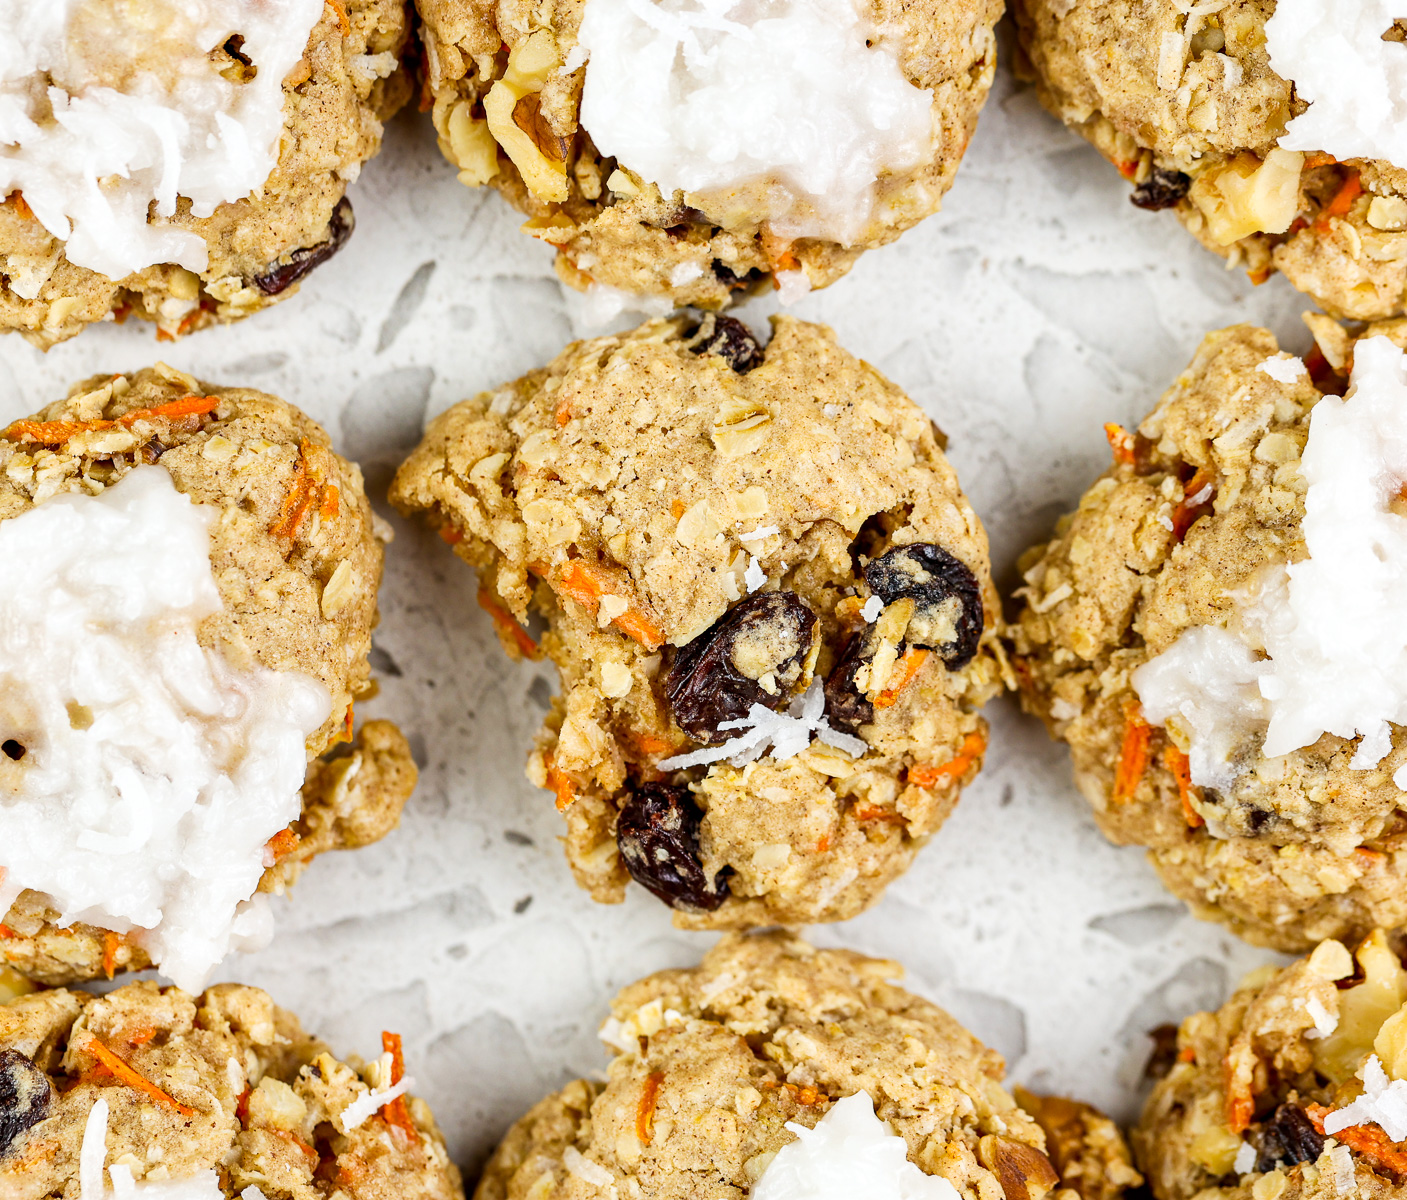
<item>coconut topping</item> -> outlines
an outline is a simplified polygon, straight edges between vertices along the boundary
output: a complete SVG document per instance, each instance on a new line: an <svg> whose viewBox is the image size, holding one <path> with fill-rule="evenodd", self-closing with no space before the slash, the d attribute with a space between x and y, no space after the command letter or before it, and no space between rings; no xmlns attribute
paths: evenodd
<svg viewBox="0 0 1407 1200"><path fill-rule="evenodd" d="M223 1200L224 1194L219 1183L219 1177L214 1170L207 1170L183 1179L135 1182L129 1165L115 1163L107 1169L113 1185L110 1190L103 1185L103 1168L107 1153L106 1144L109 1110L108 1101L99 1097L90 1110L84 1129L79 1158L79 1200L104 1200L109 1197L120 1200L131 1197L141 1197L145 1200Z"/></svg>
<svg viewBox="0 0 1407 1200"><path fill-rule="evenodd" d="M1332 1136L1354 1125L1378 1124L1394 1143L1407 1139L1407 1082L1389 1079L1377 1054L1371 1054L1357 1073L1364 1083L1364 1093L1351 1104L1330 1113L1324 1120L1324 1132Z"/></svg>
<svg viewBox="0 0 1407 1200"><path fill-rule="evenodd" d="M1297 97L1310 103L1308 109L1289 123L1278 145L1289 150L1327 152L1342 160L1354 158L1385 159L1407 170L1407 80L1403 47L1382 37L1407 10L1392 0L1279 0L1264 29L1271 68L1294 84Z"/></svg>
<svg viewBox="0 0 1407 1200"><path fill-rule="evenodd" d="M331 700L322 684L303 674L235 664L197 640L201 620L222 608L210 561L210 527L216 512L178 493L166 469L139 467L99 496L63 494L0 524L0 561L24 565L0 576L0 874L0 915L26 887L46 895L65 922L82 921L131 935L181 988L197 992L214 965L267 915L248 903L261 877L265 842L300 814L307 739L328 716Z"/></svg>
<svg viewBox="0 0 1407 1200"><path fill-rule="evenodd" d="M1407 725L1407 519L1389 508L1407 481L1407 356L1386 338L1373 337L1356 344L1351 389L1346 397L1324 396L1313 407L1301 468L1308 486L1301 530L1308 554L1300 562L1270 567L1237 602L1236 631L1203 626L1184 631L1173 645L1134 673L1133 682L1149 721L1160 724L1176 718L1190 740L1190 776L1199 786L1226 787L1239 772L1230 757L1245 737L1264 733L1263 756L1271 759L1316 742L1324 733L1362 739L1349 765L1356 769L1374 768L1391 749L1391 725ZM1394 774L1396 786L1407 789L1407 766Z"/></svg>
<svg viewBox="0 0 1407 1200"><path fill-rule="evenodd" d="M806 692L792 700L787 713L776 712L759 703L752 703L746 718L719 723L718 730L738 729L745 731L720 745L660 760L657 767L667 770L709 764L725 759L738 768L756 760L771 746L770 758L781 760L791 758L808 748L814 736L822 742L854 756L863 755L868 747L863 739L833 729L824 715L825 699L821 680L815 678Z"/></svg>
<svg viewBox="0 0 1407 1200"><path fill-rule="evenodd" d="M669 196L681 190L706 211L724 215L739 204L738 192L746 188L778 234L786 237L823 236L848 244L858 238L873 214L875 182L884 173L910 170L928 157L932 144L931 90L918 89L905 78L894 49L849 0L589 0L578 37L588 56L580 119L602 156L611 156Z"/></svg>
<svg viewBox="0 0 1407 1200"><path fill-rule="evenodd" d="M324 0L141 0L118 5L101 0L0 0L0 197L19 191L37 220L55 237L65 240L68 260L117 280L155 263L176 263L198 273L207 267L207 245L199 235L148 219L175 215L178 197L187 197L195 217L209 217L220 203L240 200L260 188L276 164L283 119L283 79L299 61Z"/></svg>
<svg viewBox="0 0 1407 1200"><path fill-rule="evenodd" d="M958 1190L942 1176L928 1175L907 1158L907 1143L876 1115L869 1095L860 1092L836 1101L812 1130L794 1121L785 1125L797 1138L780 1149L751 1190L751 1200L849 1200L860 1195L868 1200L959 1200Z"/></svg>
<svg viewBox="0 0 1407 1200"><path fill-rule="evenodd" d="M406 1094L414 1085L414 1080L406 1075L396 1084L383 1088L370 1090L360 1095L346 1106L341 1113L341 1119L345 1130L349 1132L358 1128L370 1117L381 1108Z"/></svg>

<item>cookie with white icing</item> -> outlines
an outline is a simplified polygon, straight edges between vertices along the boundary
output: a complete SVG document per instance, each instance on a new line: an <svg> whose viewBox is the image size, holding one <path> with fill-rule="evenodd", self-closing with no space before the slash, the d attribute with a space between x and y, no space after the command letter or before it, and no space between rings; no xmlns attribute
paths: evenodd
<svg viewBox="0 0 1407 1200"><path fill-rule="evenodd" d="M349 1197L395 1196L413 1200L463 1200L461 1181L427 1103L409 1093L399 1035L386 1033L379 1058L339 1060L261 989L225 983L195 995L149 983L130 984L102 997L83 990L30 991L0 979L0 1194L19 1196L150 1197L154 1200L314 1200L335 1191Z"/></svg>
<svg viewBox="0 0 1407 1200"><path fill-rule="evenodd" d="M1407 286L1407 141L1400 133L1407 111L1401 92L1404 25L1388 0L1216 0L1191 5L1173 0L1015 0L1014 9L1024 60L1044 106L1093 143L1132 184L1132 202L1146 209L1170 209L1203 244L1243 266L1257 282L1277 270L1336 317L1374 321L1402 314Z"/></svg>
<svg viewBox="0 0 1407 1200"><path fill-rule="evenodd" d="M400 62L409 31L403 0L199 0L191 4L169 0L12 0L5 8L7 55L0 72L0 119L8 143L0 152L0 331L17 331L41 349L73 336L91 322L135 316L152 321L167 340L206 326L244 317L297 292L299 279L343 247L355 224L346 188L380 146L382 123L406 100L411 86Z"/></svg>
<svg viewBox="0 0 1407 1200"><path fill-rule="evenodd" d="M9 564L0 585L0 961L54 984L153 964L195 991L228 949L266 938L269 918L258 891L281 891L318 852L375 841L394 827L417 774L404 739L388 722L368 722L351 748L354 700L371 692L368 660L384 548L356 466L332 452L327 435L304 414L278 398L248 389L212 387L163 365L78 384L69 397L0 430L0 557Z"/></svg>
<svg viewBox="0 0 1407 1200"><path fill-rule="evenodd" d="M726 936L696 968L660 972L625 988L616 998L600 1035L614 1054L603 1081L578 1080L536 1105L508 1133L484 1170L475 1200L559 1200L609 1192L671 1200L729 1197L733 1200L831 1200L860 1195L888 1200L1091 1200L1117 1196L1140 1181L1117 1129L1097 1115L1078 1118L1112 1136L1100 1146L1086 1138L1063 1174L1053 1166L1042 1127L1002 1088L1003 1060L937 1007L895 985L901 966L842 950L817 950L790 934Z"/></svg>
<svg viewBox="0 0 1407 1200"><path fill-rule="evenodd" d="M527 12L481 0L419 0L428 90L442 150L468 186L493 185L529 218L523 229L557 249L557 272L571 287L597 291L605 304L617 290L716 309L759 287L779 286L787 300L842 277L864 249L886 244L936 210L951 185L994 77L1000 0L775 0L717 5L675 0L640 7L625 0L556 0Z"/></svg>
<svg viewBox="0 0 1407 1200"><path fill-rule="evenodd" d="M947 817L985 754L986 726L977 709L1002 687L986 538L928 417L892 383L838 346L830 330L783 317L766 348L736 319L654 320L629 333L572 344L547 367L437 417L394 481L391 500L405 513L421 513L481 576L481 598L511 655L550 655L563 681L528 767L531 780L554 791L567 823L566 853L579 883L599 901L619 902L632 876L674 907L677 924L721 928L845 919L873 903ZM524 626L545 617L540 643Z"/></svg>
<svg viewBox="0 0 1407 1200"><path fill-rule="evenodd" d="M1370 327L1356 340L1323 315L1314 322L1323 347L1307 364L1281 351L1271 332L1243 325L1209 335L1186 371L1133 432L1108 426L1115 462L1058 525L1054 538L1021 558L1020 608L1010 627L1023 701L1072 752L1076 780L1104 831L1115 841L1146 846L1163 880L1200 916L1223 922L1251 941L1293 952L1328 936L1354 938L1407 921L1407 601L1407 522L1401 497L1407 473L1407 335L1401 320Z"/></svg>

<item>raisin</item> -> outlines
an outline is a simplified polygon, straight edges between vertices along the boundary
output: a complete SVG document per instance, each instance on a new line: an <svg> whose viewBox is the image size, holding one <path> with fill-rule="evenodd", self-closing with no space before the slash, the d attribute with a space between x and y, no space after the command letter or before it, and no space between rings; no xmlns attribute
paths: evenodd
<svg viewBox="0 0 1407 1200"><path fill-rule="evenodd" d="M1187 194L1191 184L1191 178L1183 172L1154 167L1148 179L1144 182L1135 186L1130 197L1132 204L1143 209L1155 211L1175 207Z"/></svg>
<svg viewBox="0 0 1407 1200"><path fill-rule="evenodd" d="M1315 1161L1323 1151L1325 1137L1319 1133L1303 1110L1297 1105L1288 1102L1280 1105L1274 1112L1273 1127L1283 1147L1286 1160L1292 1163Z"/></svg>
<svg viewBox="0 0 1407 1200"><path fill-rule="evenodd" d="M335 207L330 218L327 237L315 246L296 248L289 253L287 262L277 262L252 280L254 286L266 296L278 295L305 276L340 250L350 237L355 227L355 219L350 201L344 196Z"/></svg>
<svg viewBox="0 0 1407 1200"><path fill-rule="evenodd" d="M670 906L712 911L717 909L729 895L726 869L709 882L701 865L699 845L700 811L686 788L660 783L645 783L636 788L628 797L618 816L616 836L621 857L633 879Z"/></svg>
<svg viewBox="0 0 1407 1200"><path fill-rule="evenodd" d="M1164 1078L1171 1070L1177 1059L1177 1043L1178 1027L1170 1022L1157 1026L1146 1034L1154 1044L1145 1065L1143 1074L1146 1078L1156 1080Z"/></svg>
<svg viewBox="0 0 1407 1200"><path fill-rule="evenodd" d="M674 716L681 729L701 743L715 744L727 741L733 734L718 727L725 722L744 719L754 703L778 710L800 681L815 638L816 617L794 592L781 590L758 593L734 606L710 628L677 651L666 681L666 693Z"/></svg>
<svg viewBox="0 0 1407 1200"><path fill-rule="evenodd" d="M0 746L0 750L11 760L18 761L25 757L27 751L25 745L14 739L6 739Z"/></svg>
<svg viewBox="0 0 1407 1200"><path fill-rule="evenodd" d="M949 669L960 669L974 657L983 631L984 613L981 589L969 568L946 550L927 542L894 548L865 566L864 577L871 591L887 605L907 596L916 602L905 637L909 644L937 651Z"/></svg>
<svg viewBox="0 0 1407 1200"><path fill-rule="evenodd" d="M744 275L739 275L718 259L713 259L712 269L716 278L732 290L745 288L763 278L764 274L759 268L751 268Z"/></svg>
<svg viewBox="0 0 1407 1200"><path fill-rule="evenodd" d="M849 640L839 660L825 682L826 713L831 726L853 734L863 725L874 722L873 704L862 695L854 684L854 677L860 666L872 656L866 633L858 633Z"/></svg>
<svg viewBox="0 0 1407 1200"><path fill-rule="evenodd" d="M724 359L738 374L744 374L760 365L764 359L764 351L747 326L735 318L708 313L694 335L690 348L696 354L714 354Z"/></svg>
<svg viewBox="0 0 1407 1200"><path fill-rule="evenodd" d="M48 1116L53 1094L49 1079L28 1057L16 1050L0 1050L0 1157L4 1156L21 1135Z"/></svg>

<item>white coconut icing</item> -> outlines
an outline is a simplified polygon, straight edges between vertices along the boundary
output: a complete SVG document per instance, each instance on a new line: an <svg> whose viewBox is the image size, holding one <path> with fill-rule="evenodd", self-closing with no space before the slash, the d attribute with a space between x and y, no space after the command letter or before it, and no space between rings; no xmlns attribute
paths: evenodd
<svg viewBox="0 0 1407 1200"><path fill-rule="evenodd" d="M1407 356L1385 337L1357 342L1350 390L1344 398L1325 396L1313 407L1301 469L1308 486L1301 530L1308 555L1303 560L1264 571L1249 594L1238 597L1236 632L1204 626L1184 631L1170 648L1133 673L1133 683L1149 721L1160 724L1176 718L1190 738L1190 777L1201 786L1226 787L1239 771L1228 755L1249 734L1264 732L1263 755L1271 759L1316 742L1324 733L1363 738L1349 765L1358 770L1376 766L1391 748L1391 725L1407 725L1407 519L1389 508L1407 482ZM1393 777L1399 787L1407 788L1407 767Z"/></svg>
<svg viewBox="0 0 1407 1200"><path fill-rule="evenodd" d="M61 495L0 524L0 561L24 567L0 572L0 853L0 915L26 887L47 895L66 922L81 921L134 936L175 983L193 992L238 939L258 932L265 913L248 903L264 869L264 844L300 814L307 738L329 716L330 699L323 685L303 674L234 665L196 640L199 623L222 607L210 562L210 526L216 511L178 494L166 469L142 466L99 495Z"/></svg>
<svg viewBox="0 0 1407 1200"><path fill-rule="evenodd" d="M1356 158L1385 159L1407 169L1407 51L1402 44L1382 40L1396 19L1407 15L1400 0L1279 0L1264 29L1271 67L1294 85L1299 98L1310 103L1307 111L1290 121L1278 144L1288 150L1327 152L1340 159Z"/></svg>
<svg viewBox="0 0 1407 1200"><path fill-rule="evenodd" d="M942 1176L927 1175L907 1158L907 1143L876 1115L869 1095L860 1092L836 1101L812 1130L792 1121L785 1126L798 1138L780 1149L751 1190L751 1200L851 1200L860 1196L868 1200L959 1200L958 1190Z"/></svg>
<svg viewBox="0 0 1407 1200"><path fill-rule="evenodd" d="M578 40L588 55L580 119L597 148L670 195L677 190L713 198L756 185L774 230L786 237L825 236L846 244L858 237L873 214L874 184L882 172L911 170L930 155L933 143L932 92L915 87L905 78L893 48L860 15L853 0L590 0L584 12Z"/></svg>
<svg viewBox="0 0 1407 1200"><path fill-rule="evenodd" d="M117 280L154 263L176 263L198 273L207 267L207 244L195 233L148 222L149 212L171 217L179 195L190 199L195 216L210 216L220 203L239 200L261 187L275 165L283 122L283 80L303 54L311 30L323 11L323 0L132 0L119 6L105 0L0 0L0 193L18 192L48 232L65 241L68 260ZM237 35L256 73L246 83L224 77L212 54Z"/></svg>

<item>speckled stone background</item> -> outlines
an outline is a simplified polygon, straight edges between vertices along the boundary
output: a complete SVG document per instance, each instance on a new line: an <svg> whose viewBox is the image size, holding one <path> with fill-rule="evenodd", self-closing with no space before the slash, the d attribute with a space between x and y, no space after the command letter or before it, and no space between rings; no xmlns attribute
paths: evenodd
<svg viewBox="0 0 1407 1200"><path fill-rule="evenodd" d="M412 739L423 773L400 830L376 847L322 859L278 908L279 935L262 954L230 961L220 974L265 986L345 1053L378 1054L381 1028L404 1032L409 1069L438 1114L457 1158L472 1175L507 1125L548 1090L607 1061L594 1033L616 988L654 969L695 962L712 937L673 931L666 910L638 889L622 907L595 906L573 885L556 841L560 822L548 797L525 782L521 761L555 684L548 667L507 663L474 599L474 576L435 539L395 518L374 661L383 689L363 714L396 718ZM1205 331L1242 320L1269 324L1296 353L1310 346L1299 314L1310 305L1278 278L1258 289L1196 245L1169 216L1135 210L1119 177L1002 73L945 210L792 311L835 327L843 343L902 385L951 436L950 454L991 536L999 582L1009 591L1018 553L1047 530L1109 459L1101 423L1137 421L1186 363ZM903 961L911 987L935 999L1006 1055L1012 1081L1082 1096L1128 1118L1136 1109L1149 1028L1219 1002L1241 973L1271 957L1191 918L1162 890L1139 850L1106 845L1070 782L1065 752L1006 700L988 709L994 728L988 764L948 824L876 910L811 937ZM244 323L159 346L142 323L95 328L44 356L13 336L0 342L0 421L30 413L91 372L133 369L160 358L211 382L264 388L299 404L328 427L342 452L361 460L380 511L393 465L415 442L426 416L546 361L583 327L551 271L548 249L516 231L520 220L494 193L466 191L438 154L427 116L407 112L388 129L385 148L351 192L359 222L353 241L285 304ZM755 302L742 315L759 322L773 306Z"/></svg>

